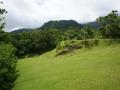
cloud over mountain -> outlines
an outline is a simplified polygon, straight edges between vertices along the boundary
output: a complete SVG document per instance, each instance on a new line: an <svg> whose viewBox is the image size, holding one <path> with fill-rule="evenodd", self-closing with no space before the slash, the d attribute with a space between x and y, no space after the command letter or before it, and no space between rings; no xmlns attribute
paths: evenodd
<svg viewBox="0 0 120 90"><path fill-rule="evenodd" d="M38 27L44 23L45 22L51 20L63 20L63 19L67 20L72 19L82 23L82 22L86 22L93 21L98 17L102 15L106 15L108 13L112 10L114 9L116 10L120 10L120 5L119 7L120 1L120 0L3 0L5 8L6 8L8 12L6 16L6 21L7 25L6 26L6 30L9 31L15 28L28 27L33 28Z"/></svg>

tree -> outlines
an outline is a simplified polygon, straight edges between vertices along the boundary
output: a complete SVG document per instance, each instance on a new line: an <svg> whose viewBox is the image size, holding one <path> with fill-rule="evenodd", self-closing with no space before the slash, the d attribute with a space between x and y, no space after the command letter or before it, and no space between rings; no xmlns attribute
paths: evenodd
<svg viewBox="0 0 120 90"><path fill-rule="evenodd" d="M87 24L82 28L81 32L83 40L84 39L94 38L95 36L95 29L91 26L88 24Z"/></svg>
<svg viewBox="0 0 120 90"><path fill-rule="evenodd" d="M6 34L3 30L5 26L4 20L5 18L4 19L4 14L8 13L7 12L5 9L1 8L0 9L0 43L4 41L6 40L4 39L8 39L9 35L8 37L7 32ZM2 3L4 2L0 2L0 5L4 4ZM7 40L6 41L7 43Z"/></svg>
<svg viewBox="0 0 120 90"><path fill-rule="evenodd" d="M12 45L5 44L1 44L0 47L0 90L11 90L13 88L14 84L15 81L17 77L17 73L16 66L17 60L15 56L15 47L14 49Z"/></svg>
<svg viewBox="0 0 120 90"><path fill-rule="evenodd" d="M56 47L57 43L61 38L58 34L59 34L59 31L55 30L39 30L41 31L36 30L38 31L25 32L18 34L13 34L13 38L14 38L12 41L13 46L15 46L17 50L16 53L16 55L20 57L33 54L41 54L47 51L54 49Z"/></svg>
<svg viewBox="0 0 120 90"><path fill-rule="evenodd" d="M103 26L106 26L108 24L120 24L120 15L119 17L118 11L113 10L113 11L106 16L100 17L97 19L97 22Z"/></svg>
<svg viewBox="0 0 120 90"><path fill-rule="evenodd" d="M9 38L10 38L8 33L5 33L3 30L5 25L4 20L4 14L7 13L5 9L0 8L0 90L11 90L13 88L14 84L15 81L17 77L17 73L16 66L17 60L15 56L15 49L12 45L4 44L7 43L9 42ZM2 5L2 2L1 3Z"/></svg>
<svg viewBox="0 0 120 90"><path fill-rule="evenodd" d="M0 8L0 31L2 31L3 30L5 25L4 21L5 17L4 19L4 14L8 13L7 12L6 9ZM4 2L0 2L0 5L4 4L2 3Z"/></svg>
<svg viewBox="0 0 120 90"><path fill-rule="evenodd" d="M109 38L119 38L120 36L120 14L119 16L118 11L114 11L114 9L111 13L106 16L102 17L100 17L97 19L98 23L100 23L102 25L101 29L100 29L103 36Z"/></svg>
<svg viewBox="0 0 120 90"><path fill-rule="evenodd" d="M120 26L116 24L109 24L107 25L103 28L102 33L103 35L109 38L119 38L120 36Z"/></svg>

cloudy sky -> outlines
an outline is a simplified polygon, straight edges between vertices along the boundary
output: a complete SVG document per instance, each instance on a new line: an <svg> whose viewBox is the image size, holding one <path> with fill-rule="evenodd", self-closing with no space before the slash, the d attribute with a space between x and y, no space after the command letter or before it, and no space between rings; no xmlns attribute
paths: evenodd
<svg viewBox="0 0 120 90"><path fill-rule="evenodd" d="M31 28L40 27L43 23L48 21L51 20L67 20L72 19L77 21L80 23L88 22L93 21L98 17L102 15L102 16L107 14L108 13L112 10L120 10L120 0L2 0L4 3L4 5L8 12L6 16L6 23L7 23L6 27L6 31L10 31L14 29L25 27L26 28Z"/></svg>

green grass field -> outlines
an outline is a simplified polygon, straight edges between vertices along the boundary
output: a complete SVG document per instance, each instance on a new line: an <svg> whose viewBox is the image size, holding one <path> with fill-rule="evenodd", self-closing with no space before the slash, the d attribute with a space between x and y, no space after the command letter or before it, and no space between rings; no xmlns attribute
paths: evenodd
<svg viewBox="0 0 120 90"><path fill-rule="evenodd" d="M28 58L21 60L19 60L18 64L18 68L20 76L18 78L16 82L15 88L12 90L120 90L120 44L114 44L116 45L106 46L99 46L95 47L92 49L81 49L73 52L66 55L55 57L55 50L48 52L40 56L37 56L32 58Z"/></svg>

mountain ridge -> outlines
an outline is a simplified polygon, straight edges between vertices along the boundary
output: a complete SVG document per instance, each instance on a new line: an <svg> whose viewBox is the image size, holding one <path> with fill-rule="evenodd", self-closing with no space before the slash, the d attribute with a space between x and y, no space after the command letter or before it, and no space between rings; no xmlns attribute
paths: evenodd
<svg viewBox="0 0 120 90"><path fill-rule="evenodd" d="M16 33L29 32L35 30L41 30L52 29L65 30L76 28L74 29L80 29L86 25L87 24L88 24L95 28L99 28L100 26L101 25L96 22L97 21L84 23L83 24L76 22L78 21L72 20L57 20L59 21L55 20L57 21L49 21L45 23L40 27L35 29L29 28L23 28L12 31L11 33Z"/></svg>

